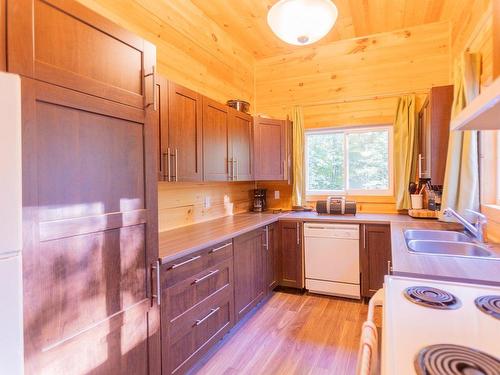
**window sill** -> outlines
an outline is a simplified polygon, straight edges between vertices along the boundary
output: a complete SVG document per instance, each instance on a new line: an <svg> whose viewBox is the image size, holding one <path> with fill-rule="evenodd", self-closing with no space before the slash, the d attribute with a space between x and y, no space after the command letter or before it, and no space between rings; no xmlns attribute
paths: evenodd
<svg viewBox="0 0 500 375"><path fill-rule="evenodd" d="M353 200L359 203L395 203L395 197L392 195L345 195L346 200ZM319 194L306 194L306 202L315 202L319 200L324 200L331 195Z"/></svg>

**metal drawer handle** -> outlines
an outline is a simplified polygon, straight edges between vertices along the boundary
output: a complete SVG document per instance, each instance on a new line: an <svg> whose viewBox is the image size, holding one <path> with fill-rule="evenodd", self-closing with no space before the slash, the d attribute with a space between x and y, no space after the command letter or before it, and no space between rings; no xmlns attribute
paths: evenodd
<svg viewBox="0 0 500 375"><path fill-rule="evenodd" d="M202 257L200 256L195 256L183 262L177 264L173 264L170 268L171 269L175 269L182 266L192 262Z"/></svg>
<svg viewBox="0 0 500 375"><path fill-rule="evenodd" d="M220 270L218 269L216 270L210 271L208 274L198 279L195 279L192 284L197 284L203 281L220 272Z"/></svg>
<svg viewBox="0 0 500 375"><path fill-rule="evenodd" d="M218 307L214 309L211 309L210 313L208 314L203 318L195 321L195 326L198 326L208 319L213 315L219 311L220 309L220 307Z"/></svg>
<svg viewBox="0 0 500 375"><path fill-rule="evenodd" d="M214 253L225 248L229 246L231 246L232 243L228 243L226 244L221 246L210 250L209 253Z"/></svg>

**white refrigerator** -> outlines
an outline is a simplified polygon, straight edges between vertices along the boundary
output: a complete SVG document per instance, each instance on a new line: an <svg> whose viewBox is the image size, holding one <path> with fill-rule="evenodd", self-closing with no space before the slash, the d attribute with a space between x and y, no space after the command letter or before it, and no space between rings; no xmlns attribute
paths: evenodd
<svg viewBox="0 0 500 375"><path fill-rule="evenodd" d="M23 317L22 294L22 189L21 150L21 88L20 79L17 75L0 72L0 374L7 374L12 375L23 374Z"/></svg>

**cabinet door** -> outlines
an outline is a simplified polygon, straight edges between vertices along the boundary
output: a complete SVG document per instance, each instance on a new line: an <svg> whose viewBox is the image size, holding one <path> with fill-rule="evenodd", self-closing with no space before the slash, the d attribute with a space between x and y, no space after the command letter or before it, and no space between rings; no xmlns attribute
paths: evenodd
<svg viewBox="0 0 500 375"><path fill-rule="evenodd" d="M195 92L169 81L168 106L168 149L171 154L170 159L171 163L171 180L176 181L198 181L202 180L202 96Z"/></svg>
<svg viewBox="0 0 500 375"><path fill-rule="evenodd" d="M281 120L268 119L257 117L254 120L254 145L255 175L255 180L283 180L287 178L286 173L287 164L286 149L286 121Z"/></svg>
<svg viewBox="0 0 500 375"><path fill-rule="evenodd" d="M165 77L158 76L156 80L156 93L158 100L158 108L157 147L158 181L168 181L169 171L168 160L169 162L168 149L168 140L169 118L168 114L169 110L168 99L168 82Z"/></svg>
<svg viewBox="0 0 500 375"><path fill-rule="evenodd" d="M157 330L156 306L151 304L152 286L150 267L158 258L156 161L154 155L155 123L150 121L145 111L39 81L22 78L23 110L23 265L25 336L25 374L127 374L147 374L158 366L159 336Z"/></svg>
<svg viewBox="0 0 500 375"><path fill-rule="evenodd" d="M255 306L261 301L264 295L264 269L263 265L264 253L265 234L263 230L259 229L235 238L233 243L234 249L234 278L235 312L236 321L238 321L243 317Z"/></svg>
<svg viewBox="0 0 500 375"><path fill-rule="evenodd" d="M370 297L379 289L383 287L384 276L390 272L391 252L391 244L390 225L364 224L363 231L362 240L360 244L361 248L361 255L360 259L361 267L361 285L362 296L366 297Z"/></svg>
<svg viewBox="0 0 500 375"><path fill-rule="evenodd" d="M445 172L449 138L449 127L451 116L451 110L453 99L453 85L446 86L434 87L431 89L430 100L431 105L430 112L430 121L431 125L430 132L430 177L433 185L443 185Z"/></svg>
<svg viewBox="0 0 500 375"><path fill-rule="evenodd" d="M12 22L7 22L8 71L116 102L139 108L145 108L144 92L146 88L151 89L153 80L148 79L147 85L143 76L151 73L156 60L147 61L145 55L148 42L104 19L75 1L65 0L17 0L9 2L7 18Z"/></svg>
<svg viewBox="0 0 500 375"><path fill-rule="evenodd" d="M278 274L279 269L278 264L278 232L277 223L274 223L267 226L266 232L266 244L264 258L265 277L265 281L266 293L272 291L278 284L279 277Z"/></svg>
<svg viewBox="0 0 500 375"><path fill-rule="evenodd" d="M230 180L232 168L232 161L229 156L229 126L228 107L218 103L208 98L203 97L203 159L204 181L225 181Z"/></svg>
<svg viewBox="0 0 500 375"><path fill-rule="evenodd" d="M430 103L427 98L419 114L418 119L418 178L430 178L431 174L431 128L430 107Z"/></svg>
<svg viewBox="0 0 500 375"><path fill-rule="evenodd" d="M230 116L231 122L230 131L230 153L232 157L233 167L233 180L238 181L251 181L253 178L253 121L251 116L236 110L230 108Z"/></svg>
<svg viewBox="0 0 500 375"><path fill-rule="evenodd" d="M280 224L280 237L281 237L279 253L280 273L280 285L288 287L299 288L303 288L304 286L303 268L302 233L302 223L293 221L282 221Z"/></svg>

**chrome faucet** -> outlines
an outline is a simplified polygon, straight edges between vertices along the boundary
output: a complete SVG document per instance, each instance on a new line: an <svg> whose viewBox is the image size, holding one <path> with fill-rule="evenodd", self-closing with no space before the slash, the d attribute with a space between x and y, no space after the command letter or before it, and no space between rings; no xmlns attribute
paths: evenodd
<svg viewBox="0 0 500 375"><path fill-rule="evenodd" d="M449 217L455 217L466 229L468 231L480 242L484 242L484 229L483 229L487 222L487 218L482 214L478 212L472 210L466 209L466 211L476 216L476 223L472 224L462 216L453 209L449 207L444 210L443 215Z"/></svg>

